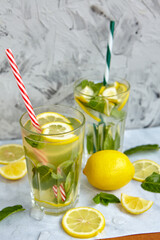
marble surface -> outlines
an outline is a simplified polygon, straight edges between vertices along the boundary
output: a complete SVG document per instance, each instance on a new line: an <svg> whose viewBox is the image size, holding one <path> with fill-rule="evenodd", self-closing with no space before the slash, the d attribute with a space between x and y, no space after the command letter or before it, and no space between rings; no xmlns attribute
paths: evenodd
<svg viewBox="0 0 160 240"><path fill-rule="evenodd" d="M1 177L0 178L0 188L1 192L0 197L0 209L4 208L4 207L18 204L22 204L26 210L12 215L0 222L0 239L3 240L9 239L16 240L51 240L63 239L68 240L73 238L69 236L62 230L61 223L62 216L51 216L45 215L42 221L38 221L30 217L29 213L31 205L27 175L24 178L18 181L8 181ZM93 207L101 211L105 217L106 223L104 231L93 239L121 236L139 233L158 232L160 229L159 213L160 205L160 194L156 193L152 193L144 190L140 187L140 182L132 181L121 189L111 192L119 198L122 192L131 195L154 201L154 203L150 210L140 215L132 215L128 213L122 208L121 204L110 204L106 207L101 205L97 205L91 200L99 191L91 186L83 174L81 177L81 187L80 198L77 206L88 206ZM152 144L156 143L160 145L160 127L155 128L134 130L127 130L125 133L124 146L124 150L134 146L148 143ZM160 164L160 151L153 152L133 155L130 159L132 161L145 158L153 160ZM0 144L9 143L13 141L1 141ZM22 141L18 140L13 142L19 143Z"/></svg>
<svg viewBox="0 0 160 240"><path fill-rule="evenodd" d="M59 103L68 104L72 104L73 100L73 84L75 80L81 76L85 76L92 73L98 77L102 78L104 74L106 50L108 36L109 20L114 19L116 24L111 67L111 74L126 78L131 84L131 93L129 105L129 112L127 122L127 128L138 128L155 126L159 126L160 112L160 83L159 79L160 75L160 27L160 0L132 0L128 1L124 0L53 0L22 0L0 0L0 100L0 113L1 111L0 124L1 128L0 135L0 139L13 139L20 138L20 131L18 121L25 108L5 54L5 48L11 48L14 54L27 90L34 107L41 105Z"/></svg>

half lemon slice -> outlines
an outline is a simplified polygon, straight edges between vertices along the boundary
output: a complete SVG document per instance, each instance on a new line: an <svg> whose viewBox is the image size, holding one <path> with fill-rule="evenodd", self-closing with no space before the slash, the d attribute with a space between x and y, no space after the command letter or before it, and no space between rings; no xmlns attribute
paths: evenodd
<svg viewBox="0 0 160 240"><path fill-rule="evenodd" d="M94 92L90 87L86 86L85 88L81 90L81 94L83 94L76 98L79 98L79 100L85 103L88 103L93 95L94 95Z"/></svg>
<svg viewBox="0 0 160 240"><path fill-rule="evenodd" d="M43 136L48 140L49 140L53 142L59 142L69 140L76 140L76 138L79 138L74 134L69 132L74 130L74 128L69 124L63 122L59 122L55 121L57 122L52 122L45 124L41 126L42 132L42 134L44 134L47 136Z"/></svg>
<svg viewBox="0 0 160 240"><path fill-rule="evenodd" d="M145 159L141 159L143 160L138 160L134 162L133 161L133 165L135 169L135 173L133 177L133 179L138 181L142 182L149 176L154 172L159 173L160 173L160 165L157 163L151 160Z"/></svg>
<svg viewBox="0 0 160 240"><path fill-rule="evenodd" d="M123 193L121 195L121 203L124 208L130 213L135 214L140 214L148 210L153 205L153 201L146 200L142 198L138 197L129 196Z"/></svg>
<svg viewBox="0 0 160 240"><path fill-rule="evenodd" d="M62 226L66 233L68 233L70 236L78 238L87 238L96 236L99 233L104 229L105 225L105 219L103 215L97 210L93 208L87 207L77 207L79 208L74 208L67 211L62 220Z"/></svg>
<svg viewBox="0 0 160 240"><path fill-rule="evenodd" d="M0 164L8 164L15 161L24 159L24 150L22 145L18 144L6 144L8 145L4 145L0 146Z"/></svg>
<svg viewBox="0 0 160 240"><path fill-rule="evenodd" d="M26 163L25 159L23 160L19 160L9 164L5 166L0 168L0 174L5 178L11 180L16 180L21 178L25 176L27 172Z"/></svg>
<svg viewBox="0 0 160 240"><path fill-rule="evenodd" d="M69 119L68 119L64 116L58 113L54 112L45 112L43 113L42 113L36 116L37 119L40 125L43 125L47 123L54 122L63 122L70 123Z"/></svg>

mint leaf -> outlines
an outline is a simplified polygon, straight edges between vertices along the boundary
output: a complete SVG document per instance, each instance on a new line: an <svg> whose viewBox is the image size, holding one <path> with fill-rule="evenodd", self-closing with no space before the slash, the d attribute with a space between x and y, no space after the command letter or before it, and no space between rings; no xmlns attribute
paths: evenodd
<svg viewBox="0 0 160 240"><path fill-rule="evenodd" d="M42 137L38 135L30 135L26 137L25 138L26 142L34 148L40 149L43 148L44 145Z"/></svg>
<svg viewBox="0 0 160 240"><path fill-rule="evenodd" d="M66 178L65 185L65 190L67 194L69 190L70 190L71 186L73 183L74 177L74 173L73 172L69 172L69 173Z"/></svg>
<svg viewBox="0 0 160 240"><path fill-rule="evenodd" d="M87 140L87 148L88 154L92 154L93 152L93 133L91 133L86 136Z"/></svg>
<svg viewBox="0 0 160 240"><path fill-rule="evenodd" d="M159 174L155 172L154 172L149 176L147 177L141 185L141 186L143 189L151 192L160 193L160 174Z"/></svg>
<svg viewBox="0 0 160 240"><path fill-rule="evenodd" d="M0 221L7 217L8 216L16 212L22 211L26 210L21 206L23 205L14 205L14 206L3 208L0 212Z"/></svg>
<svg viewBox="0 0 160 240"><path fill-rule="evenodd" d="M105 101L104 99L101 99L97 96L93 97L87 104L86 102L86 105L94 110L99 112L104 113Z"/></svg>
<svg viewBox="0 0 160 240"><path fill-rule="evenodd" d="M87 86L88 86L89 83L88 80L84 79L86 80L84 80L76 87L81 87L79 88L83 89Z"/></svg>
<svg viewBox="0 0 160 240"><path fill-rule="evenodd" d="M115 108L114 107L111 111L111 114L110 115L115 118L119 120L119 119L123 120L125 118L126 114L126 112L122 111L123 110L119 111Z"/></svg>
<svg viewBox="0 0 160 240"><path fill-rule="evenodd" d="M105 138L104 143L104 150L114 149L114 141L111 135L110 136L109 132Z"/></svg>
<svg viewBox="0 0 160 240"><path fill-rule="evenodd" d="M107 199L101 199L101 204L102 204L106 206L110 203L109 202Z"/></svg>
<svg viewBox="0 0 160 240"><path fill-rule="evenodd" d="M114 143L114 150L118 150L120 147L120 135L118 131L116 131Z"/></svg>
<svg viewBox="0 0 160 240"><path fill-rule="evenodd" d="M108 200L110 204L111 203L120 203L119 197L118 199L115 195L107 193L105 193L101 192L100 194L100 198L103 199Z"/></svg>
<svg viewBox="0 0 160 240"><path fill-rule="evenodd" d="M99 204L101 202L100 195L101 194L97 194L93 199L93 201L97 204Z"/></svg>
<svg viewBox="0 0 160 240"><path fill-rule="evenodd" d="M32 177L33 187L35 188L45 190L51 187L55 184L57 184L57 179L56 179L52 177L53 171L54 170L46 166L41 166L37 168L33 168L33 179Z"/></svg>
<svg viewBox="0 0 160 240"><path fill-rule="evenodd" d="M106 206L110 203L120 203L119 197L118 199L115 195L107 193L100 192L102 193L97 194L93 199L93 201L97 204L101 203L102 204Z"/></svg>

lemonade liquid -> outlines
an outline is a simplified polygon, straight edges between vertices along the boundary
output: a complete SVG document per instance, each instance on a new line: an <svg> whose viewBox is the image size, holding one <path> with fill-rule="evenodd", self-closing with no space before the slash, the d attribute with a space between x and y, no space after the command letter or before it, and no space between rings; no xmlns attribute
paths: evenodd
<svg viewBox="0 0 160 240"><path fill-rule="evenodd" d="M25 153L27 165L29 181L32 189L31 193L33 202L44 209L49 212L53 210L56 214L56 209L62 208L62 210L68 209L66 206L72 205L76 200L78 196L81 165L83 146L83 139L84 131L74 133L74 137L63 140L63 133L62 136L62 141L51 141L41 134L37 134L30 131L35 131L32 125L30 120L28 120L24 127L29 131L23 131L22 129L23 142ZM77 119L73 118L68 118L70 122L71 127L75 129L79 127L80 123Z"/></svg>

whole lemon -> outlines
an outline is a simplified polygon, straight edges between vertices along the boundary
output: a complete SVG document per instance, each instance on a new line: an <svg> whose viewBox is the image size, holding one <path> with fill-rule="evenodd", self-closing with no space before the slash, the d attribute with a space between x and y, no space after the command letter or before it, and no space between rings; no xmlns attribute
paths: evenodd
<svg viewBox="0 0 160 240"><path fill-rule="evenodd" d="M127 184L132 178L134 176L134 172L135 172L134 168L128 157L124 154L118 151L114 150L103 150L93 154L88 160L83 172L87 177L90 184L95 187L101 190L115 190L120 188Z"/></svg>

